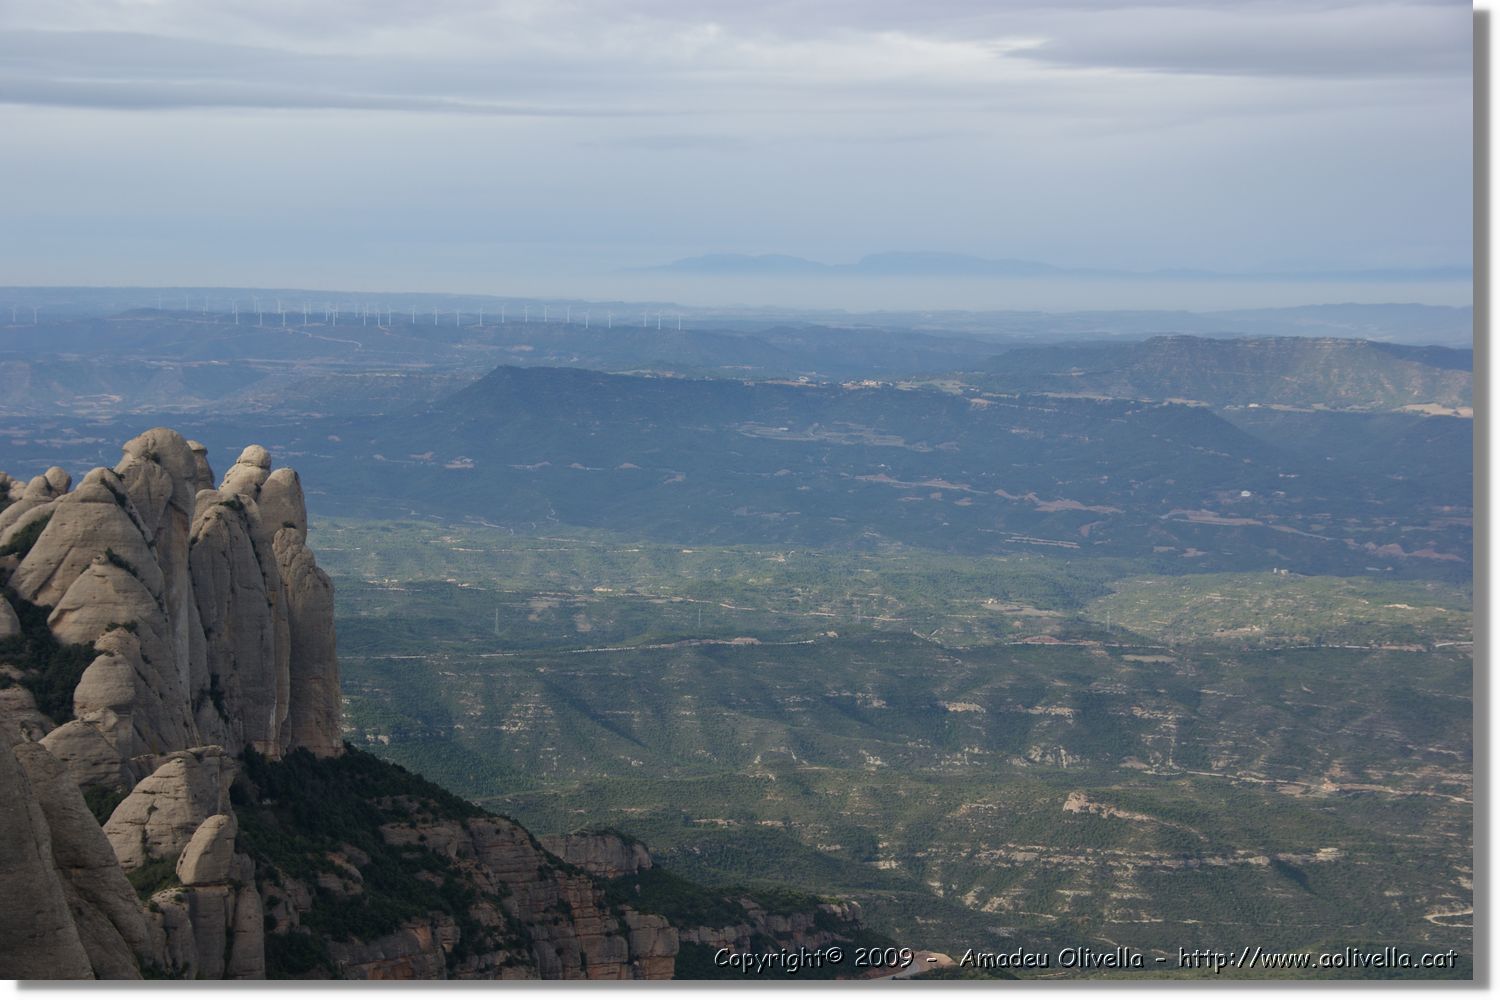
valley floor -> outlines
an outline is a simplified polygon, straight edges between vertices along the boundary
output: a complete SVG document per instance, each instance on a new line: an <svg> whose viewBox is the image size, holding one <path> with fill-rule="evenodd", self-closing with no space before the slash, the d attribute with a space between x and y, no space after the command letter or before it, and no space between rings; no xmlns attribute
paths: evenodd
<svg viewBox="0 0 1500 1000"><path fill-rule="evenodd" d="M909 550L869 556L778 550L651 545L592 533L530 539L483 527L326 520L318 526L320 551L336 576L349 738L547 834L606 824L643 839L667 866L706 883L776 885L859 901L872 927L902 943L954 955L975 949L1131 946L1153 957L1190 949L1312 949L1389 944L1417 951L1472 950L1472 672L1469 597L1453 585L1250 573L1163 578L1126 575L1120 567L1032 558L968 559Z"/></svg>

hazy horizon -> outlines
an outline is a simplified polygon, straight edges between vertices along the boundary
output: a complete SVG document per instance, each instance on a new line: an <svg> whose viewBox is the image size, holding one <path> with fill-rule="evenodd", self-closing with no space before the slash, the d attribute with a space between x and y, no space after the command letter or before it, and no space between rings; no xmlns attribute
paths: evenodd
<svg viewBox="0 0 1500 1000"><path fill-rule="evenodd" d="M645 0L525 6L367 4L354 19L292 3L10 3L0 14L7 135L0 166L17 197L1 209L0 280L7 284L174 284L471 290L476 293L617 297L631 294L619 271L707 253L779 253L837 262L904 248L1045 261L1064 267L1288 272L1469 267L1472 235L1471 8L1454 2L1144 5L1106 0L1048 3L742 5ZM1393 285L1166 282L930 286L902 279L851 285L657 282L634 298L848 308L1221 308L1349 300L1467 302L1468 282Z"/></svg>
<svg viewBox="0 0 1500 1000"><path fill-rule="evenodd" d="M43 302L7 291L79 289L162 292L237 290L244 292L300 291L314 294L402 300L415 296L544 302L668 306L727 312L776 310L857 314L887 312L990 312L1025 311L1044 313L1181 311L1199 313L1262 309L1307 308L1351 305L1473 307L1471 282L1315 282L1088 280L1061 278L957 279L908 278L897 281L860 277L806 279L786 276L697 278L665 274L630 275L615 273L582 278L544 275L495 283L411 282L379 287L358 284L184 282L167 284L53 282L0 286L0 307L24 310ZM211 309L229 311L229 300L211 303ZM242 312L250 307L248 300L239 302ZM181 304L169 300L165 305L170 310Z"/></svg>

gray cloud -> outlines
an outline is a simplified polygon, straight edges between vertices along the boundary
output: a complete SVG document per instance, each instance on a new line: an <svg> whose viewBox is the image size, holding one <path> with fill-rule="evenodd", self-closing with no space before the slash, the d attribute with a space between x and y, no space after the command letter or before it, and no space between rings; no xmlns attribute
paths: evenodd
<svg viewBox="0 0 1500 1000"><path fill-rule="evenodd" d="M715 251L778 252L839 261L889 249L935 249L1130 270L1193 265L1226 271L1440 266L1467 262L1471 221L1469 8L1450 2L1009 0L764 0L321 0L13 0L0 6L0 102L7 105L0 177L27 196L0 205L0 265L18 281L106 279L113 259L140 268L207 268L220 257L258 253L340 285L338 266L403 282L419 266L436 275L602 270Z"/></svg>
<svg viewBox="0 0 1500 1000"><path fill-rule="evenodd" d="M1471 69L1470 8L1447 4L1394 4L1373 6L1306 6L1294 13L1274 5L1267 7L1118 10L1067 18L1058 33L1027 53L1032 57L1065 65L1121 68L1192 74L1342 78L1446 76L1467 76Z"/></svg>
<svg viewBox="0 0 1500 1000"><path fill-rule="evenodd" d="M237 3L184 5L172 0L122 16L117 7L74 1L55 8L94 10L93 22L111 30L64 30L48 25L53 7L17 7L0 19L0 101L118 108L255 107L370 109L495 114L582 114L707 111L722 107L810 113L888 103L895 93L906 104L962 106L1016 87L1056 95L1099 92L1102 69L1238 77L1345 79L1466 75L1469 71L1468 10L1449 3L1359 4L1252 2L1228 5L1178 1L1142 6L1104 0L999 4L953 0L925 3L683 3L653 0L608 4L559 4L499 13L481 4L261 4L255 20Z"/></svg>
<svg viewBox="0 0 1500 1000"><path fill-rule="evenodd" d="M512 117L556 118L628 118L636 115L626 109L508 104L437 97L428 98L383 94L349 94L326 89L306 90L292 85L278 86L264 83L155 81L84 81L16 79L0 74L0 103L120 110L227 109L385 111Z"/></svg>

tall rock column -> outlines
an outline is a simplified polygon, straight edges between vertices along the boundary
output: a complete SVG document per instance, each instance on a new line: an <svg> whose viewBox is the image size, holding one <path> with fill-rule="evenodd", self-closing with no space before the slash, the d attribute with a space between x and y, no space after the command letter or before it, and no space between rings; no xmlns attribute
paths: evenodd
<svg viewBox="0 0 1500 1000"><path fill-rule="evenodd" d="M205 639L208 691L195 707L204 738L222 745L233 754L248 746L267 756L279 757L282 746L281 730L287 714L288 683L287 679L288 645L282 584L269 539L262 538L254 500L244 494L207 490L199 492L191 539L190 563L195 597Z"/></svg>
<svg viewBox="0 0 1500 1000"><path fill-rule="evenodd" d="M284 743L289 750L302 746L321 756L335 755L342 751L340 689L334 625L333 586L327 574L318 567L312 551L306 546L307 522L304 495L296 472L284 467L271 473L260 487L259 505L263 523L274 532L274 550L286 597L290 632L290 703Z"/></svg>
<svg viewBox="0 0 1500 1000"><path fill-rule="evenodd" d="M177 672L179 688L198 700L207 683L202 627L194 597L189 561L191 528L194 519L199 457L181 435L167 428L155 428L125 443L123 460L114 467L136 512L162 578L160 600L172 642L172 668Z"/></svg>

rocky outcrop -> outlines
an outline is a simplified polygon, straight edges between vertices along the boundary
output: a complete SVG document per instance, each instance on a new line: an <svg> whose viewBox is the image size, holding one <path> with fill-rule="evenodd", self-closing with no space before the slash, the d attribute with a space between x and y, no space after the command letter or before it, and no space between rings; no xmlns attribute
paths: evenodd
<svg viewBox="0 0 1500 1000"><path fill-rule="evenodd" d="M290 700L286 738L289 746L304 746L321 756L336 753L340 748L339 726L340 698L336 644L333 626L333 587L330 579L318 566L306 543L307 521L304 493L296 472L285 468L272 471L260 485L259 501L262 520L274 533L273 550L285 591L290 637Z"/></svg>
<svg viewBox="0 0 1500 1000"><path fill-rule="evenodd" d="M653 863L649 852L644 844L610 831L596 831L544 837L540 841L546 849L565 861L601 878L610 879L650 869Z"/></svg>
<svg viewBox="0 0 1500 1000"><path fill-rule="evenodd" d="M226 813L210 816L201 823L180 855L175 868L176 876L182 884L189 886L216 884L227 882L230 875L238 829L234 816Z"/></svg>
<svg viewBox="0 0 1500 1000"><path fill-rule="evenodd" d="M0 745L6 747L0 773L11 826L0 866L0 890L27 905L9 906L0 935L0 973L11 976L139 977L142 967L184 976L256 977L265 973L263 917L253 861L236 849L237 825L228 799L237 756L248 749L273 760L297 748L331 756L342 752L331 583L308 548L305 503L296 472L275 468L265 448L247 447L216 490L204 447L159 427L128 441L116 467L92 469L74 490L71 475L57 466L24 483L0 473L0 639L12 653L0 659ZM175 885L157 892L144 910L126 872L152 876L175 863ZM90 810L120 800L102 824Z"/></svg>
<svg viewBox="0 0 1500 1000"><path fill-rule="evenodd" d="M218 746L174 752L149 776L140 782L114 810L102 828L121 866L128 872L156 860L179 857L206 819L229 809L229 787L235 772L234 761Z"/></svg>
<svg viewBox="0 0 1500 1000"><path fill-rule="evenodd" d="M100 656L75 687L72 719L54 747L82 787L130 785L153 769L163 755L196 746L219 745L232 755L248 747L272 757L301 746L323 755L340 753L337 662L333 638L331 585L306 544L306 514L299 479L291 469L275 469L265 448L249 446L215 490L204 448L160 427L128 441L115 469L95 468L72 491L69 474L56 467L30 481L0 514L0 546L16 553L5 584L16 600L51 609L48 626L59 643L93 645ZM15 610L7 602L0 611L0 640L20 630Z"/></svg>
<svg viewBox="0 0 1500 1000"><path fill-rule="evenodd" d="M676 931L666 918L608 900L602 881L548 853L526 830L512 821L427 797L408 787L405 794L372 796L384 821L376 828L346 830L364 845L342 844L318 858L316 879L288 872L274 856L264 857L261 868L272 946L285 950L307 928L319 928L325 936L326 956L301 974L374 979L437 978L493 979L544 978L615 980L671 977L678 945ZM388 872L397 858L425 857L423 880L444 885L457 905L435 910L420 900L420 886L401 889ZM284 810L296 811L299 782L286 782L263 805L243 807L259 827L281 827ZM344 937L335 928L368 925L405 906L411 913L379 934ZM368 780L368 771L353 780L338 774L313 776L308 785ZM322 795L331 810L350 807L332 787ZM349 764L373 770L386 766L355 753ZM250 774L265 773L277 765L265 764ZM305 872L308 859L298 856L295 864Z"/></svg>
<svg viewBox="0 0 1500 1000"><path fill-rule="evenodd" d="M161 890L152 896L151 914L164 942L163 964L166 971L183 979L264 979L264 917L259 893L255 887L255 865L248 856L236 852L237 825L233 814L223 813L210 816L198 826L179 857L174 870L180 885Z"/></svg>
<svg viewBox="0 0 1500 1000"><path fill-rule="evenodd" d="M679 931L682 943L701 945L716 950L723 948L739 952L755 951L758 942L770 940L787 947L819 948L847 940L847 931L862 924L862 915L858 904L822 902L803 910L787 913L769 911L758 901L747 896L735 900L744 910L744 918L736 923L717 927L703 926L685 927Z"/></svg>

